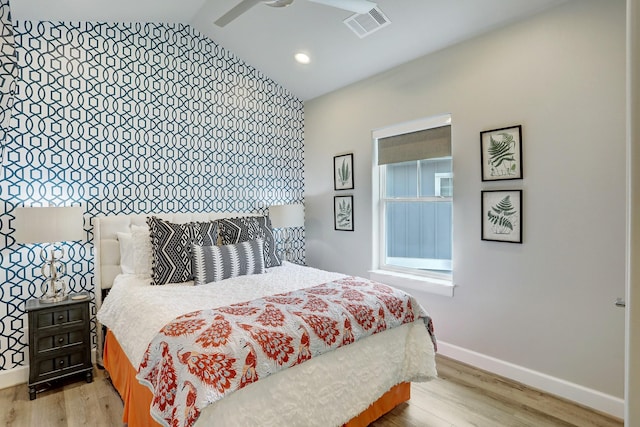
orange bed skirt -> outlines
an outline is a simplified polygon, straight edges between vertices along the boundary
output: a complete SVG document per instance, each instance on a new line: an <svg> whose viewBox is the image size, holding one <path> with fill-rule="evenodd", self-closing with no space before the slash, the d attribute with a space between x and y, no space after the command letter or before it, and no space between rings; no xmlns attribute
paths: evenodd
<svg viewBox="0 0 640 427"><path fill-rule="evenodd" d="M130 427L156 427L160 425L149 415L149 409L152 399L152 394L150 390L135 379L137 372L131 364L117 341L111 332L107 331L104 346L103 362L105 368L109 373L111 381L119 393L124 403L123 421ZM393 387L359 415L344 425L347 427L365 427L400 404L410 399L410 383L402 383Z"/></svg>

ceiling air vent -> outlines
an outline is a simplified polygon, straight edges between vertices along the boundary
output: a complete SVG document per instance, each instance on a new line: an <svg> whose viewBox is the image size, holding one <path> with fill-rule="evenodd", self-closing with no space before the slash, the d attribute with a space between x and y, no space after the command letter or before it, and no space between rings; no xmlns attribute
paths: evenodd
<svg viewBox="0 0 640 427"><path fill-rule="evenodd" d="M361 38L363 38L384 27L390 24L390 21L378 7L373 7L368 13L362 14L355 14L343 21L353 32Z"/></svg>

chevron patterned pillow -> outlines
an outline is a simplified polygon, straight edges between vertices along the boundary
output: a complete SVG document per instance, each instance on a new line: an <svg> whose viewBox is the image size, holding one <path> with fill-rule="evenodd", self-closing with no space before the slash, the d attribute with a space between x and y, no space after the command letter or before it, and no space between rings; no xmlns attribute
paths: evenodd
<svg viewBox="0 0 640 427"><path fill-rule="evenodd" d="M277 255L275 242L270 220L267 216L257 216L253 217L249 216L248 217L228 218L218 220L218 231L223 245L233 244L260 238L264 240L264 255L265 267L268 268L282 265L281 261Z"/></svg>
<svg viewBox="0 0 640 427"><path fill-rule="evenodd" d="M152 285L162 285L168 283L182 283L193 279L192 268L192 256L191 252L193 244L210 246L217 244L217 222L193 222L181 224L174 223L155 217L147 217L152 247Z"/></svg>
<svg viewBox="0 0 640 427"><path fill-rule="evenodd" d="M243 275L260 274L264 273L265 269L263 251L264 240L259 238L258 239L242 242L242 243L218 246L203 246L194 244L192 248L194 281L196 285L201 285Z"/></svg>

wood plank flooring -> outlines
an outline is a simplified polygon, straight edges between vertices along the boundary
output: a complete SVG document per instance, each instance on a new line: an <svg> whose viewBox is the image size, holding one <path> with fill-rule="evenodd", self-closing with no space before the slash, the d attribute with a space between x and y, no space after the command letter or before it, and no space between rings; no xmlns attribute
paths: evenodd
<svg viewBox="0 0 640 427"><path fill-rule="evenodd" d="M384 417L371 425L375 427L465 427L469 426L490 427L564 427L568 426L587 427L623 427L622 421L528 387L441 356L437 356L438 379L427 383L412 383L412 400L397 407Z"/></svg>
<svg viewBox="0 0 640 427"><path fill-rule="evenodd" d="M615 419L468 366L443 357L438 356L439 379L426 383L413 383L412 388L412 399L396 408L390 413L373 423L372 427L529 427L577 426L582 427L623 427L622 421ZM83 381L68 382L61 387L39 393L36 400L29 401L26 384L0 390L0 426L13 427L62 427L67 426L114 427L123 426L121 420L123 405L117 393L112 387L104 370L94 369L94 383L88 384Z"/></svg>
<svg viewBox="0 0 640 427"><path fill-rule="evenodd" d="M123 404L119 396L111 384L105 371L94 367L94 382L87 384L84 380L82 375L77 377L78 381L66 380L60 383L61 387L39 392L35 400L30 401L26 384L0 390L0 426L23 427L61 427L65 426L100 427L122 426Z"/></svg>

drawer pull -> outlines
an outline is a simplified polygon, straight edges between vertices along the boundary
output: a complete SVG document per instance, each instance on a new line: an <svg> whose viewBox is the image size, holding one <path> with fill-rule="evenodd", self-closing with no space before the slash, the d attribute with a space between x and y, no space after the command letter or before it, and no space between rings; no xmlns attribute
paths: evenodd
<svg viewBox="0 0 640 427"><path fill-rule="evenodd" d="M62 314L58 316L58 320L61 321L63 321L64 317Z"/></svg>
<svg viewBox="0 0 640 427"><path fill-rule="evenodd" d="M59 363L60 366L64 366L64 362L65 364L64 360L60 360Z"/></svg>
<svg viewBox="0 0 640 427"><path fill-rule="evenodd" d="M64 338L62 337L61 336L58 340L58 341L61 345L64 341Z"/></svg>

